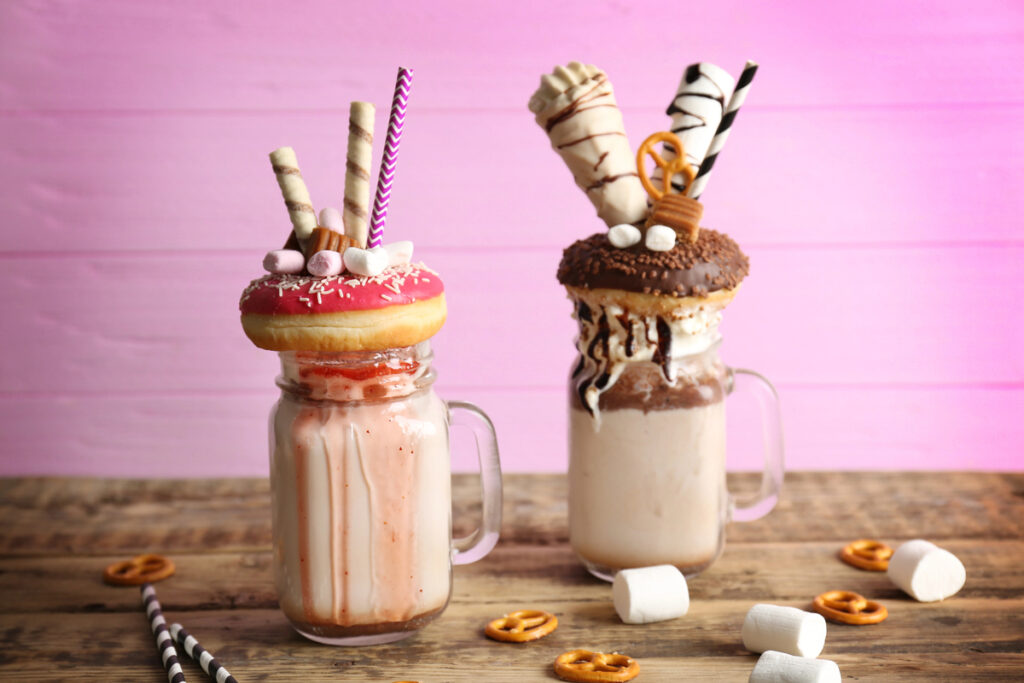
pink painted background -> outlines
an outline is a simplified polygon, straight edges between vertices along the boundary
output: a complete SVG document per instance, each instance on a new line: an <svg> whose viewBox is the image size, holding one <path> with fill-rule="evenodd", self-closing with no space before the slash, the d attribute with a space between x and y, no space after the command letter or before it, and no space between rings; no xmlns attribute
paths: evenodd
<svg viewBox="0 0 1024 683"><path fill-rule="evenodd" d="M733 235L752 258L752 274L727 314L725 358L773 378L782 397L789 467L805 469L1024 469L1024 233L1024 5L1014 0L831 3L669 2L333 2L176 2L9 0L0 4L0 334L0 474L83 474L148 476L266 474L265 414L274 400L275 355L252 348L237 323L237 295L290 229L266 155L281 144L294 146L317 206L340 204L348 101L374 100L381 132L398 64L417 71L387 235L416 241L418 254L446 277L451 317L435 343L442 395L476 401L493 416L508 472L564 469L564 380L573 355L571 310L553 276L563 246L602 227L524 105L542 73L573 58L600 65L613 80L633 145L668 122L664 112L686 63L708 59L738 72L747 57L763 66L706 193L705 224ZM757 429L740 401L730 427L735 470L757 467ZM454 465L467 470L473 461L461 447Z"/></svg>

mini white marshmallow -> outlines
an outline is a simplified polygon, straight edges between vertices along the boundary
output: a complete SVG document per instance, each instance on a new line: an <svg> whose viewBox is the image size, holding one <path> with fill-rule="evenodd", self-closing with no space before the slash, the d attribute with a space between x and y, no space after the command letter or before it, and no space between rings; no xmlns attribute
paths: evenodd
<svg viewBox="0 0 1024 683"><path fill-rule="evenodd" d="M742 629L742 638L744 646L750 651L758 653L773 650L800 657L816 658L822 650L825 642L827 629L825 620L820 614L803 611L796 608L764 604L756 604L747 612Z"/></svg>
<svg viewBox="0 0 1024 683"><path fill-rule="evenodd" d="M931 602L943 600L959 592L966 582L966 570L961 561L950 552L922 539L917 539L906 542L897 548L890 559L887 574L892 582L915 599L922 602Z"/></svg>
<svg viewBox="0 0 1024 683"><path fill-rule="evenodd" d="M670 227L663 225L655 225L648 228L645 237L645 246L652 251L669 251L675 246L676 240L676 232Z"/></svg>
<svg viewBox="0 0 1024 683"><path fill-rule="evenodd" d="M353 247L349 247L343 254L344 265L349 271L357 275L371 277L381 274L388 266L388 256L386 251L379 247L367 250Z"/></svg>
<svg viewBox="0 0 1024 683"><path fill-rule="evenodd" d="M411 262L414 246L412 241L397 241L383 246L388 256L388 266L404 265Z"/></svg>
<svg viewBox="0 0 1024 683"><path fill-rule="evenodd" d="M337 275L343 271L344 267L342 256L339 252L331 250L322 250L312 255L309 260L306 267L310 274L319 277L325 277Z"/></svg>
<svg viewBox="0 0 1024 683"><path fill-rule="evenodd" d="M640 242L642 238L640 230L636 227L630 224L619 224L610 228L608 232L608 240L615 248L628 248Z"/></svg>
<svg viewBox="0 0 1024 683"><path fill-rule="evenodd" d="M841 683L841 673L835 661L792 656L778 651L767 650L762 654L748 679L748 683Z"/></svg>
<svg viewBox="0 0 1024 683"><path fill-rule="evenodd" d="M267 252L263 261L263 265L264 269L273 274L293 274L300 273L305 267L305 258L302 252L295 250L281 249Z"/></svg>
<svg viewBox="0 0 1024 683"><path fill-rule="evenodd" d="M319 218L319 226L331 229L340 233L344 233L343 221L341 212L337 209L332 207L325 207L320 211Z"/></svg>
<svg viewBox="0 0 1024 683"><path fill-rule="evenodd" d="M613 583L613 600L616 611L625 624L640 624L656 622L681 617L687 613L689 606L689 595L686 579L679 569L671 565L654 566L622 570L615 575Z"/></svg>

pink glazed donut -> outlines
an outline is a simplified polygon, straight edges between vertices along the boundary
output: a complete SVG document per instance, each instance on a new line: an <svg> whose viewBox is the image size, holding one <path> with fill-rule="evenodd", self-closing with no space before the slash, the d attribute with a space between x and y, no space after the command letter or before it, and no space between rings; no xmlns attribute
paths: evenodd
<svg viewBox="0 0 1024 683"><path fill-rule="evenodd" d="M447 317L443 283L438 274L421 263L391 266L378 276L362 277L347 273L326 277L304 275L272 274L253 281L243 292L240 301L241 321L246 334L257 347L277 351L350 351L379 350L413 345L430 338L440 329Z"/></svg>

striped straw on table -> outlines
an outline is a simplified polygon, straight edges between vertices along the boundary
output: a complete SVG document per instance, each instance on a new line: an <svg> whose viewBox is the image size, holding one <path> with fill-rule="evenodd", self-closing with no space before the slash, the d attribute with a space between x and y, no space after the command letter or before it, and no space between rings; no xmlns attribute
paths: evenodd
<svg viewBox="0 0 1024 683"><path fill-rule="evenodd" d="M156 597L156 593L151 584L147 583L140 586L144 609L150 621L151 628L155 638L156 645L167 674L169 683L185 683L186 680L179 662L172 638L169 632L159 603Z"/></svg>
<svg viewBox="0 0 1024 683"><path fill-rule="evenodd" d="M694 180L687 191L687 196L698 200L703 192L718 155L725 144L738 111L745 101L751 83L758 68L757 63L748 60L743 70L731 97L728 105Z"/></svg>
<svg viewBox="0 0 1024 683"><path fill-rule="evenodd" d="M178 623L170 625L170 631L175 640L181 645L186 654L198 663L203 670L217 683L237 683L236 679L226 670L221 663Z"/></svg>
<svg viewBox="0 0 1024 683"><path fill-rule="evenodd" d="M399 68L391 110L383 155L368 234L367 248L382 246L384 228L388 211L395 172L397 156L406 114L413 73L413 69Z"/></svg>

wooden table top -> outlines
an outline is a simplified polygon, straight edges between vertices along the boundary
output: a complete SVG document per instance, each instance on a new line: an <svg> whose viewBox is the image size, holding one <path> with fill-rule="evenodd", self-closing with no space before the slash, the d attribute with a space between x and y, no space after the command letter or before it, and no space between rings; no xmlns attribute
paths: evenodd
<svg viewBox="0 0 1024 683"><path fill-rule="evenodd" d="M812 596L829 589L852 589L889 606L888 621L866 628L831 624L822 657L837 661L845 678L864 681L1022 680L1024 669L1024 474L968 473L797 473L788 475L782 502L765 520L729 526L726 552L710 570L690 582L691 609L679 620L639 626L623 625L614 613L609 585L591 578L576 561L567 543L565 477L553 475L506 475L503 537L497 548L479 564L456 568L452 602L440 619L412 638L393 644L359 648L333 648L312 643L293 633L277 608L271 575L269 493L266 480L148 481L73 479L0 479L0 679L5 681L96 680L166 681L136 589L108 587L100 578L105 565L143 551L167 553L177 564L177 575L156 585L168 621L179 621L241 681L528 681L556 680L550 667L557 654L576 647L629 653L641 663L640 681L746 681L757 658L743 649L739 630L748 607L760 601L808 608ZM916 536L930 539L957 554L967 567L967 585L958 595L938 604L917 604L888 582L884 574L860 571L836 560L840 546L858 537L875 537L893 544ZM524 646L487 641L481 630L488 620L522 607L540 607L558 614L561 627L548 637ZM474 479L455 476L457 533L475 520ZM210 680L186 657L182 657L188 681ZM750 486L754 479L740 474L731 483Z"/></svg>

